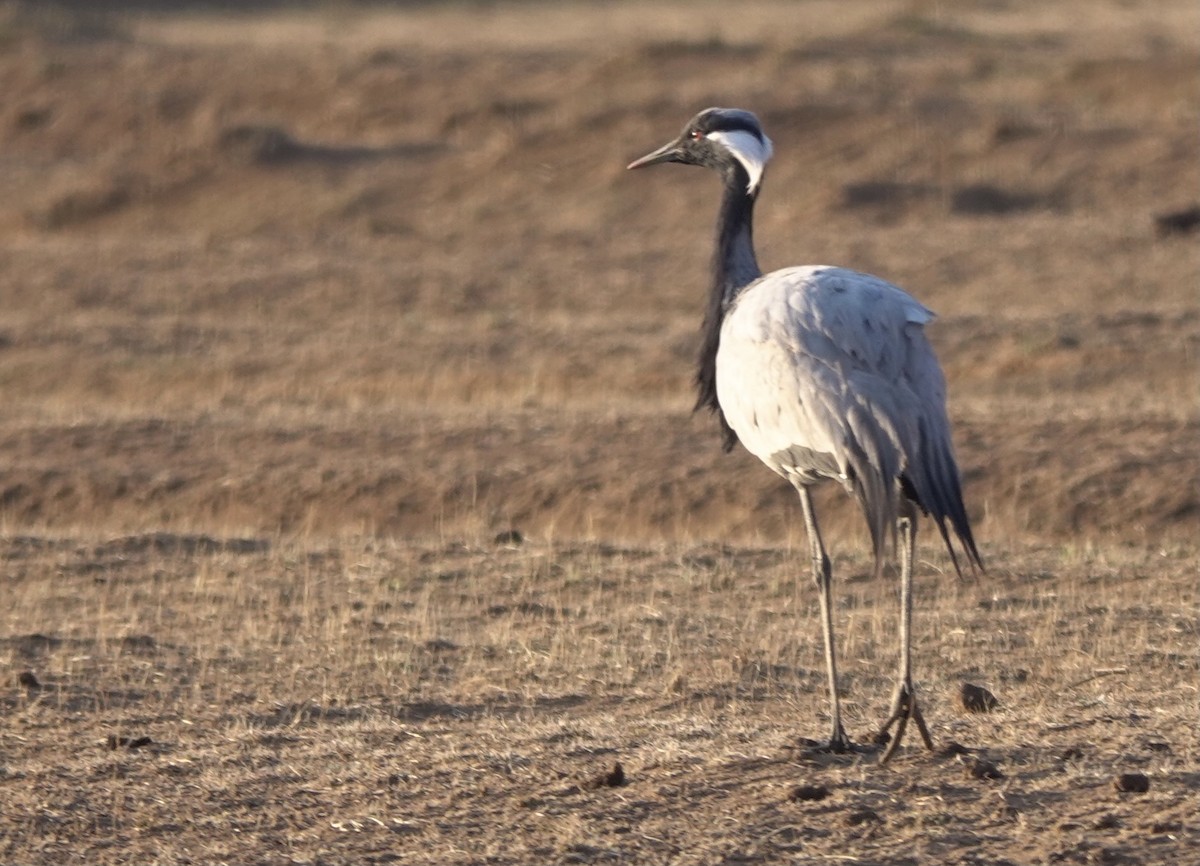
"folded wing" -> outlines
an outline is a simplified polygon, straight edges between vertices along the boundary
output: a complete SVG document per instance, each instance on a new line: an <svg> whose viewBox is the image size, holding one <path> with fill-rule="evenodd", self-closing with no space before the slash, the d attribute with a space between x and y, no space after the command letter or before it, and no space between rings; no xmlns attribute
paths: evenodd
<svg viewBox="0 0 1200 866"><path fill-rule="evenodd" d="M772 272L745 289L724 319L718 352L717 390L722 412L746 448L795 485L810 485L827 478L839 481L859 500L870 528L877 569L882 565L887 537L894 530L902 496L907 496L935 520L957 567L958 562L947 531L948 521L972 564L981 564L964 508L946 410L945 381L923 327L934 315L901 289L875 277L840 268L804 267Z"/></svg>

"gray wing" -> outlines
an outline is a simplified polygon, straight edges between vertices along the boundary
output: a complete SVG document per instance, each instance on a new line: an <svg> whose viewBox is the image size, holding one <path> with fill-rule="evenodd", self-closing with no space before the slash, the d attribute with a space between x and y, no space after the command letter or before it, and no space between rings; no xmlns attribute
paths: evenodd
<svg viewBox="0 0 1200 866"><path fill-rule="evenodd" d="M972 561L979 561L964 509L945 407L945 380L922 328L934 315L902 290L880 279L839 268L809 267L774 271L747 288L725 318L718 355L716 388L723 413L745 447L777 472L800 486L833 477L858 498L869 525L878 568L882 561L886 539L895 526L903 493L935 519L949 547L945 523L948 518Z"/></svg>

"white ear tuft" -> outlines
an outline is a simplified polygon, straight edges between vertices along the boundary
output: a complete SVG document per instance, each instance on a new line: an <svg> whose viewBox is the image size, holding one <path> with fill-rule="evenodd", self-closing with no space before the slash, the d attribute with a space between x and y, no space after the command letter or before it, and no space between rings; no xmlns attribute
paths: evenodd
<svg viewBox="0 0 1200 866"><path fill-rule="evenodd" d="M759 185L766 165L772 154L772 146L770 140L764 136L760 139L756 134L742 130L709 132L706 137L710 140L720 143L743 165L749 177L747 192L753 193Z"/></svg>

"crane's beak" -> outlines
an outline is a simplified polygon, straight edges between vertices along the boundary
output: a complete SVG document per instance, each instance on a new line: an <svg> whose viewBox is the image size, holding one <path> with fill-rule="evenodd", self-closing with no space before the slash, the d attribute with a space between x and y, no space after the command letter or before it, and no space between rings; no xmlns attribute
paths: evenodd
<svg viewBox="0 0 1200 866"><path fill-rule="evenodd" d="M680 161L681 154L679 141L672 141L666 145L630 163L626 169L634 169L667 162Z"/></svg>

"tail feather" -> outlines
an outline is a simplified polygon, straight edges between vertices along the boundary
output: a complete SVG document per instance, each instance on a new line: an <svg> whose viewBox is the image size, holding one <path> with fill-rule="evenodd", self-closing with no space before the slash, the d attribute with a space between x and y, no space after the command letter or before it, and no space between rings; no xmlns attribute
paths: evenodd
<svg viewBox="0 0 1200 866"><path fill-rule="evenodd" d="M962 549L971 570L985 571L981 556L975 542L963 498L959 471L947 436L942 437L929 435L928 429L922 423L919 467L911 468L902 479L902 492L917 504L937 525L957 573L961 576L962 570L947 527L947 521Z"/></svg>

